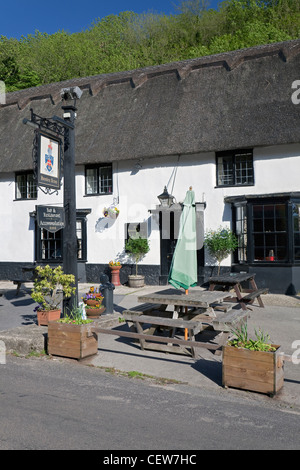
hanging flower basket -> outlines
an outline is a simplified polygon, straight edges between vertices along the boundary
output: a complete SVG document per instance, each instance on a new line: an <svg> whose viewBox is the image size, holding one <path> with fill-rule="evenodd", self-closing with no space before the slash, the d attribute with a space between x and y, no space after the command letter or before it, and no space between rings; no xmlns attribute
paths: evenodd
<svg viewBox="0 0 300 470"><path fill-rule="evenodd" d="M103 213L104 217L108 217L114 219L116 219L118 216L120 211L119 210L116 206L111 206L107 208L104 208Z"/></svg>

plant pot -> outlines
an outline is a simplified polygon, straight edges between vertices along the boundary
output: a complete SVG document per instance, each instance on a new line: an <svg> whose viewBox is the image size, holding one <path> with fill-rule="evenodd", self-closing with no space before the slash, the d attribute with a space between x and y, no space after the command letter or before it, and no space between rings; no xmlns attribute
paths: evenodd
<svg viewBox="0 0 300 470"><path fill-rule="evenodd" d="M85 311L86 314L89 319L94 319L99 318L100 315L104 312L106 308L103 306L98 307L100 308L91 308L93 309L86 308Z"/></svg>
<svg viewBox="0 0 300 470"><path fill-rule="evenodd" d="M144 287L145 284L144 283L145 276L141 275L128 275L128 281L129 287L137 288L142 287Z"/></svg>
<svg viewBox="0 0 300 470"><path fill-rule="evenodd" d="M277 349L273 352L256 351L225 345L223 349L222 374L222 382L224 387L230 387L263 393L273 396L282 388L284 378L283 365L284 361L279 352L280 345L271 345Z"/></svg>
<svg viewBox="0 0 300 470"><path fill-rule="evenodd" d="M49 321L52 321L59 320L61 315L61 310L59 309L55 310L51 310L47 311L48 310L41 311L37 311L37 316L38 326L48 326Z"/></svg>
<svg viewBox="0 0 300 470"><path fill-rule="evenodd" d="M96 299L88 299L84 301L85 304L89 306L96 306L100 304L100 301L95 298Z"/></svg>
<svg viewBox="0 0 300 470"><path fill-rule="evenodd" d="M119 275L120 274L120 270L122 266L110 266L111 274L112 277L111 282L116 286L121 286Z"/></svg>
<svg viewBox="0 0 300 470"><path fill-rule="evenodd" d="M62 323L57 321L50 321L48 327L48 354L66 357L76 359L82 359L82 358L97 354L98 350L98 336L93 330L94 323L78 325Z"/></svg>

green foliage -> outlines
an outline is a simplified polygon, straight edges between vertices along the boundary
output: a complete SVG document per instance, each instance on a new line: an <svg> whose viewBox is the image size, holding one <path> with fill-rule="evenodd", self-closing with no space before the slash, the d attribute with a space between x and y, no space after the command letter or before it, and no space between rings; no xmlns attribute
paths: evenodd
<svg viewBox="0 0 300 470"><path fill-rule="evenodd" d="M52 269L48 264L45 267L37 266L35 270L35 275L34 286L31 293L32 299L38 303L40 310L53 310L57 309L62 299L62 294L67 298L74 294L75 294L76 288L74 287L75 279L74 275L68 274L64 274L61 266Z"/></svg>
<svg viewBox="0 0 300 470"><path fill-rule="evenodd" d="M83 319L83 308L82 306L78 306L77 307L76 302L70 311L68 308L69 312L69 313L64 312L64 317L59 320L60 323L74 324L79 325L91 323L94 320L87 319Z"/></svg>
<svg viewBox="0 0 300 470"><path fill-rule="evenodd" d="M130 253L133 257L135 261L136 265L136 276L138 273L138 269L137 265L138 263L149 250L150 249L148 240L144 238L136 237L138 238L129 238L129 239L125 244L125 250Z"/></svg>
<svg viewBox="0 0 300 470"><path fill-rule="evenodd" d="M300 0L227 0L220 3L219 10L209 9L209 0L184 0L177 8L177 15L166 15L149 12L142 14L126 11L119 14L96 19L88 29L72 34L62 30L51 35L37 31L19 40L0 36L0 80L5 82L7 91L11 91L74 78L134 69L234 50L264 44L292 39L298 39L300 35Z"/></svg>
<svg viewBox="0 0 300 470"><path fill-rule="evenodd" d="M259 328L258 332L255 328L255 338L257 339L252 339L248 337L247 323L243 322L240 328L234 329L231 332L235 334L236 338L227 343L231 346L244 348L255 351L261 351L272 352L276 351L276 348L272 346L269 342L270 338L268 334L263 333Z"/></svg>
<svg viewBox="0 0 300 470"><path fill-rule="evenodd" d="M204 244L207 248L212 256L216 258L218 262L218 276L220 272L220 262L224 259L237 248L238 244L238 240L234 233L230 230L226 228L219 227L219 229L214 231L212 230L208 231L205 235Z"/></svg>

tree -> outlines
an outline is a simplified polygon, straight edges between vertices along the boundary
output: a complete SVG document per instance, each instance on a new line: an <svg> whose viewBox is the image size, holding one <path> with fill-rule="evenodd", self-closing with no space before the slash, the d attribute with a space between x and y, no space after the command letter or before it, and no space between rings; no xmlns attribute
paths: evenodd
<svg viewBox="0 0 300 470"><path fill-rule="evenodd" d="M136 238L129 238L125 245L125 250L130 253L134 258L136 265L136 276L138 273L138 269L137 265L138 263L149 250L150 249L149 245L148 240L143 238L138 237Z"/></svg>
<svg viewBox="0 0 300 470"><path fill-rule="evenodd" d="M207 248L210 254L217 259L218 263L218 276L220 273L220 265L223 260L236 249L238 245L238 241L234 233L230 230L226 228L219 227L219 229L215 231L211 230L206 233L204 241L204 244Z"/></svg>

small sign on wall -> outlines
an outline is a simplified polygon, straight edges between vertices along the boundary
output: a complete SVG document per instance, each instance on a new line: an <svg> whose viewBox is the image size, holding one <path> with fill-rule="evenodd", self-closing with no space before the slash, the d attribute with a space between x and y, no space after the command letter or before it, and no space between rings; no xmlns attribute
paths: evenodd
<svg viewBox="0 0 300 470"><path fill-rule="evenodd" d="M61 229L65 227L65 217L64 208L60 207L48 206L37 206L37 222L39 227L48 231L54 233Z"/></svg>
<svg viewBox="0 0 300 470"><path fill-rule="evenodd" d="M60 189L61 173L61 157L60 146L61 142L60 139L53 136L44 132L40 132L39 141L38 164L38 185L58 190Z"/></svg>

